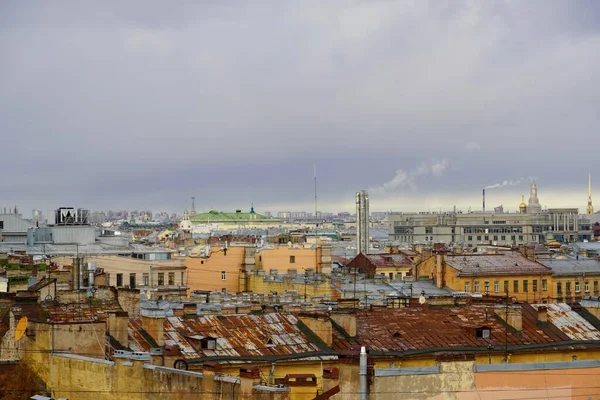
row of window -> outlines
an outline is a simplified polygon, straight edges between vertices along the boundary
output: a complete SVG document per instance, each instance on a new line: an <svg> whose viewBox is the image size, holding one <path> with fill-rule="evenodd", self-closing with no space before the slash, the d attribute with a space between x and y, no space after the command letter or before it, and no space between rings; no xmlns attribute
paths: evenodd
<svg viewBox="0 0 600 400"><path fill-rule="evenodd" d="M473 293L481 293L481 287L479 281L475 281L473 284ZM483 293L490 293L490 281L483 281ZM500 293L500 281L493 281L493 293ZM522 280L522 288L523 292L529 292L529 280ZM504 279L503 284L503 293L509 293L509 281ZM519 287L519 280L513 280L513 292L518 293L520 288ZM538 280L532 280L532 292L538 292ZM541 283L541 287L542 291L547 291L547 280L542 278ZM466 282L464 287L465 292L470 293L471 291L471 286L470 282Z"/></svg>
<svg viewBox="0 0 600 400"><path fill-rule="evenodd" d="M136 273L129 273L129 287L134 289L137 285L137 277ZM165 273L159 272L157 275L157 286L165 286ZM168 282L167 284L171 286L175 285L175 272L169 272L167 276ZM116 287L123 287L123 273L116 273ZM150 278L149 273L142 273L142 285L147 286L150 284L149 279ZM111 284L111 278L110 274L106 274L107 285L110 286ZM184 279L184 272L181 272L181 282L183 285Z"/></svg>
<svg viewBox="0 0 600 400"><path fill-rule="evenodd" d="M497 236L499 235L494 235L492 240L500 240L504 241L507 240L507 236L503 235ZM484 235L486 236L477 236L476 235L477 241L481 241L483 237L483 240L487 241L491 240L489 235ZM524 240L524 236L519 234L518 238L519 242ZM511 241L515 241L517 236L513 235L509 237ZM473 236L467 236L467 241L471 241L473 240Z"/></svg>
<svg viewBox="0 0 600 400"><path fill-rule="evenodd" d="M580 281L575 280L574 285L575 293L581 293L581 288ZM563 294L563 287L562 282L557 282L556 284L557 291L556 289L557 294ZM590 286L589 281L585 280L584 283L584 292L589 294L590 290ZM565 282L565 288L567 294L571 293L571 281ZM598 292L599 288L599 282L594 280L593 284L593 288L594 292Z"/></svg>

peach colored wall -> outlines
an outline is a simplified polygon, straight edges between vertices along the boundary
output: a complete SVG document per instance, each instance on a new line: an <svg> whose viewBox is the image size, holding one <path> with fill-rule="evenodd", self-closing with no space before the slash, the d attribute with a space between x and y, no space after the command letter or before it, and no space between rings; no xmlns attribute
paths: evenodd
<svg viewBox="0 0 600 400"><path fill-rule="evenodd" d="M588 368L561 370L496 372L475 373L475 383L478 393L478 399L485 400L516 399L524 398L533 399L564 399L583 400L599 398L600 388L600 367Z"/></svg>
<svg viewBox="0 0 600 400"><path fill-rule="evenodd" d="M239 246L230 246L226 254L222 251L220 246L213 247L209 258L205 258L199 257L195 258L186 256L185 260L187 268L188 280L188 286L191 291L197 290L210 291L221 291L224 287L229 292L239 292L239 272L243 268L245 247ZM225 271L225 280L222 279L222 272Z"/></svg>

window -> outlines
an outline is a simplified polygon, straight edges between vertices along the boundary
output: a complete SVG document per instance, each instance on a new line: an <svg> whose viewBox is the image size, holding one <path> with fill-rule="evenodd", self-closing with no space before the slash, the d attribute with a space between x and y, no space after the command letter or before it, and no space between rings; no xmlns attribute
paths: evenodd
<svg viewBox="0 0 600 400"><path fill-rule="evenodd" d="M465 283L465 292L470 293L470 283Z"/></svg>
<svg viewBox="0 0 600 400"><path fill-rule="evenodd" d="M164 273L160 272L159 274L158 272L158 286L164 286Z"/></svg>
<svg viewBox="0 0 600 400"><path fill-rule="evenodd" d="M586 293L589 293L590 289L589 288L589 281L585 281L584 285L584 289Z"/></svg>
<svg viewBox="0 0 600 400"><path fill-rule="evenodd" d="M519 282L518 280L514 280L513 283L513 291L514 293L518 293L519 291Z"/></svg>
<svg viewBox="0 0 600 400"><path fill-rule="evenodd" d="M476 328L476 337L478 338L485 339L489 339L490 337L490 329L486 328Z"/></svg>
<svg viewBox="0 0 600 400"><path fill-rule="evenodd" d="M575 292L578 293L580 292L580 283L579 281L575 281Z"/></svg>
<svg viewBox="0 0 600 400"><path fill-rule="evenodd" d="M494 235L493 238L493 240L498 240L498 235Z"/></svg>
<svg viewBox="0 0 600 400"><path fill-rule="evenodd" d="M168 275L168 285L175 285L175 273L173 272L169 272Z"/></svg>
<svg viewBox="0 0 600 400"><path fill-rule="evenodd" d="M523 280L523 292L528 292L528 280Z"/></svg>
<svg viewBox="0 0 600 400"><path fill-rule="evenodd" d="M136 287L136 273L130 273L129 280L129 287L133 289L134 288Z"/></svg>
<svg viewBox="0 0 600 400"><path fill-rule="evenodd" d="M147 273L143 273L143 284L144 286L148 286L149 284L149 274Z"/></svg>
<svg viewBox="0 0 600 400"><path fill-rule="evenodd" d="M117 287L122 287L123 285L123 275L122 273L118 273L117 276L117 281L116 283Z"/></svg>
<svg viewBox="0 0 600 400"><path fill-rule="evenodd" d="M519 235L519 241L523 241L523 235Z"/></svg>
<svg viewBox="0 0 600 400"><path fill-rule="evenodd" d="M511 235L511 240L514 241L515 241L516 237L515 235Z"/></svg>
<svg viewBox="0 0 600 400"><path fill-rule="evenodd" d="M567 294L570 294L571 292L571 283L572 282L568 281L566 283L566 290Z"/></svg>
<svg viewBox="0 0 600 400"><path fill-rule="evenodd" d="M467 240L470 241L472 241L472 239L473 241L472 236L468 236Z"/></svg>
<svg viewBox="0 0 600 400"><path fill-rule="evenodd" d="M547 281L546 279L542 279L542 291L547 291Z"/></svg>
<svg viewBox="0 0 600 400"><path fill-rule="evenodd" d="M477 237L477 241L481 241L482 239L480 238L482 238L479 234Z"/></svg>
<svg viewBox="0 0 600 400"><path fill-rule="evenodd" d="M106 285L109 286L110 286L110 273L107 273L106 276Z"/></svg>
<svg viewBox="0 0 600 400"><path fill-rule="evenodd" d="M490 285L488 281L484 282L484 293L489 293Z"/></svg>
<svg viewBox="0 0 600 400"><path fill-rule="evenodd" d="M485 237L486 242L487 241L489 240L489 236L487 234Z"/></svg>
<svg viewBox="0 0 600 400"><path fill-rule="evenodd" d="M425 229L425 233L428 234L433 234L433 227L426 227Z"/></svg>
<svg viewBox="0 0 600 400"><path fill-rule="evenodd" d="M536 293L538 289L538 284L537 286L538 281L537 280L533 280L532 283L532 290L535 294Z"/></svg>
<svg viewBox="0 0 600 400"><path fill-rule="evenodd" d="M224 282L226 279L226 271L222 271L221 274L221 278Z"/></svg>
<svg viewBox="0 0 600 400"><path fill-rule="evenodd" d="M562 294L562 283L558 282L557 285L557 294Z"/></svg>
<svg viewBox="0 0 600 400"><path fill-rule="evenodd" d="M479 282L474 282L474 291L475 293L479 293L480 289L480 285Z"/></svg>
<svg viewBox="0 0 600 400"><path fill-rule="evenodd" d="M295 257L294 255L290 255L289 258L289 262L291 263L295 263Z"/></svg>
<svg viewBox="0 0 600 400"><path fill-rule="evenodd" d="M504 293L508 293L509 291L509 282L510 281L506 280L504 282Z"/></svg>
<svg viewBox="0 0 600 400"><path fill-rule="evenodd" d="M182 272L184 271L180 272L180 278L181 278L180 282L181 286L185 286L184 272Z"/></svg>
<svg viewBox="0 0 600 400"><path fill-rule="evenodd" d="M502 241L506 240L506 236L504 235L502 235L501 238L501 240L504 240Z"/></svg>
<svg viewBox="0 0 600 400"><path fill-rule="evenodd" d="M596 292L597 294L598 290L598 281L594 281L594 292Z"/></svg>
<svg viewBox="0 0 600 400"><path fill-rule="evenodd" d="M494 281L494 292L497 293L499 292L499 281Z"/></svg>

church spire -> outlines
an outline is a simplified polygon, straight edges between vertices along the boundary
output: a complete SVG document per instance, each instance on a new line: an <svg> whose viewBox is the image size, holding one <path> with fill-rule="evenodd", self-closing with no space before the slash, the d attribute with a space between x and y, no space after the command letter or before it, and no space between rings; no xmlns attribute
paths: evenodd
<svg viewBox="0 0 600 400"><path fill-rule="evenodd" d="M593 215L594 211L592 202L591 191L591 174L592 173L588 174L588 201L586 209L587 213L587 216L590 217Z"/></svg>

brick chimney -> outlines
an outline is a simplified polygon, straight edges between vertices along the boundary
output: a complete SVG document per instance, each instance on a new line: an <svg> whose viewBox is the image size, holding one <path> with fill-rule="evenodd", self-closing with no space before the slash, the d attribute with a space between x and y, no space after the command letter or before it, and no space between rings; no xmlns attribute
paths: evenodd
<svg viewBox="0 0 600 400"><path fill-rule="evenodd" d="M496 306L494 309L494 313L503 320L509 325L516 330L520 332L523 328L522 323L522 311L520 305L511 305L507 306Z"/></svg>
<svg viewBox="0 0 600 400"><path fill-rule="evenodd" d="M545 306L539 306L537 312L537 322L540 324L544 324L548 322L548 314L547 307Z"/></svg>

